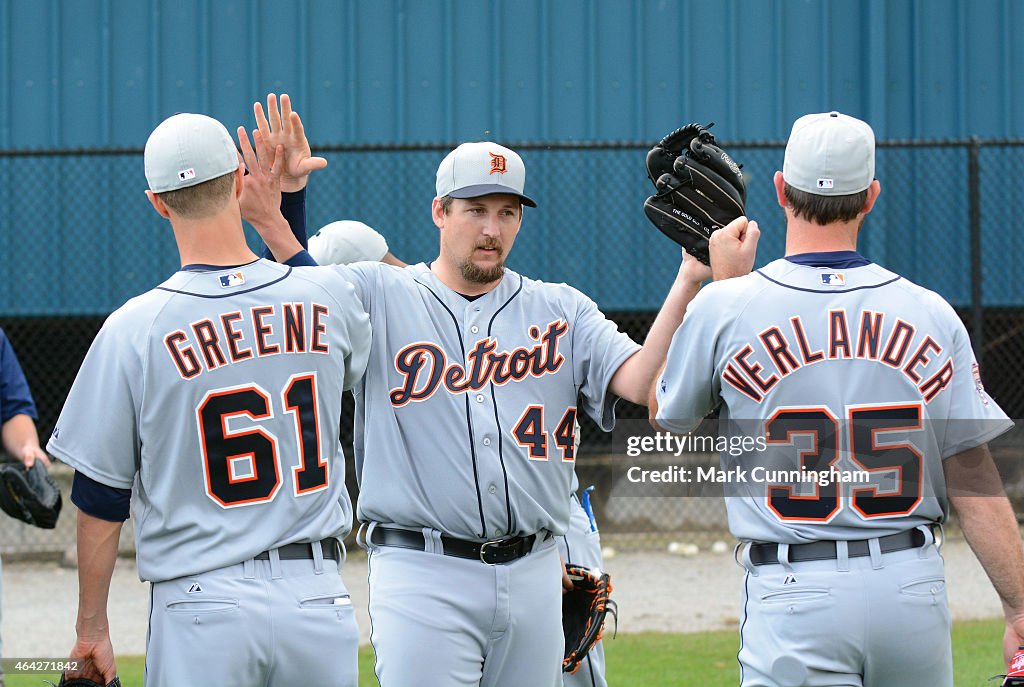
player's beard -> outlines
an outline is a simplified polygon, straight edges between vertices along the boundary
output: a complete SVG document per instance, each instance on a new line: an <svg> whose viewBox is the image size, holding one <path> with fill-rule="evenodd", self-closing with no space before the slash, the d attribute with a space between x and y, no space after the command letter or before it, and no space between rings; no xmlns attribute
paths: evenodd
<svg viewBox="0 0 1024 687"><path fill-rule="evenodd" d="M479 266L472 261L472 256L461 261L458 266L462 278L470 283L489 284L498 280L504 275L504 269L503 250L496 240L484 242L474 248L494 248L497 253L498 261L494 266L486 268Z"/></svg>

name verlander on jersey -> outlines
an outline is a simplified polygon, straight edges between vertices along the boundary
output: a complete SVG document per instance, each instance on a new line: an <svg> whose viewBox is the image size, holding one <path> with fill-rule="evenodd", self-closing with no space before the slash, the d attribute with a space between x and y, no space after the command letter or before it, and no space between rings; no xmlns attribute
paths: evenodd
<svg viewBox="0 0 1024 687"><path fill-rule="evenodd" d="M927 404L952 382L954 367L951 355L943 358L944 348L931 336L916 337L918 327L898 317L888 330L884 327L884 313L865 309L851 318L844 309L828 311L828 332L808 332L800 316L791 317L787 328L772 326L758 334L757 339L738 347L729 359L722 376L723 381L759 404L779 381L802 367L825 361L844 359L868 360L899 370L916 387ZM766 363L750 360L752 355Z"/></svg>

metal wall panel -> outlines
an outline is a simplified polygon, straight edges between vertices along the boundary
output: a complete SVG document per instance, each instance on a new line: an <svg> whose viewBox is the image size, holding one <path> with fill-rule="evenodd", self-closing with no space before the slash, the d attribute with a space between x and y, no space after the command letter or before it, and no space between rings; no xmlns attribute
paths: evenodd
<svg viewBox="0 0 1024 687"><path fill-rule="evenodd" d="M196 109L234 122L247 116L252 98L267 89L292 92L323 143L443 141L492 135L509 140L647 139L684 119L716 119L725 138L772 139L784 137L793 118L804 112L835 107L869 118L882 138L1024 136L1024 87L1012 75L1024 68L1024 48L1013 37L1024 33L1024 4L1017 0L676 0L300 0L293 2L217 0L0 0L4 101L0 122L3 148L139 145L154 121L175 111Z"/></svg>
<svg viewBox="0 0 1024 687"><path fill-rule="evenodd" d="M1005 0L293 0L0 0L0 148L9 149L140 147L156 122L177 111L204 111L230 125L251 125L251 101L271 90L291 93L315 144L449 142L458 140L547 141L653 140L687 120L713 121L724 140L784 139L794 118L806 112L836 108L870 120L880 138L1024 137L1024 53L1024 1ZM141 161L99 157L85 171L80 160L54 159L32 166L34 178L21 178L23 167L0 161L0 312L102 312L118 305L127 294L150 287L174 265L166 231L144 203ZM577 203L580 214L553 226L538 212L516 252L516 265L540 276L556 275L589 290L603 306L657 308L673 267L655 258L653 274L630 280L632 267L657 255L638 208L644 191L602 188L600 168L533 153L530 186L543 203ZM941 176L965 174L961 168L936 169L927 155L909 155L904 167L888 164L880 210L899 202L884 218L900 217L899 225L865 235L864 248L881 261L898 244L923 247L936 239L960 243L961 226L935 216L933 197ZM423 258L437 239L426 210L434 179L398 164L385 214L393 245ZM331 165L346 181L310 212L329 220L373 207L382 189L368 187L369 157L350 154L332 156ZM771 205L770 166L751 168L752 210L761 211L770 230L782 219ZM954 299L966 293L962 275L941 275L920 250L918 261L904 266ZM1013 284L997 284L984 290L987 303L1021 304ZM1012 246L992 256L1010 266L1024 260L1024 246ZM990 216L983 216L986 236L1006 229ZM765 248L780 249L781 241L769 234Z"/></svg>

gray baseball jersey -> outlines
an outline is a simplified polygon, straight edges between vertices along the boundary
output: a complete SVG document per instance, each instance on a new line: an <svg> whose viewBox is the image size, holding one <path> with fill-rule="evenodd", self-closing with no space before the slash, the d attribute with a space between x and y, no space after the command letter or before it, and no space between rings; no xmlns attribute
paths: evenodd
<svg viewBox="0 0 1024 687"><path fill-rule="evenodd" d="M132 488L139 573L143 580L159 581L221 568L285 544L344 536L351 528L351 503L344 484L345 469L337 422L322 419L337 417L343 386L349 389L364 372L370 343L368 318L345 277L327 268L290 268L261 260L239 267L214 271L180 271L156 288L129 301L109 317L88 352L48 444L48 451L95 481L117 488Z"/></svg>
<svg viewBox="0 0 1024 687"><path fill-rule="evenodd" d="M539 282L508 270L496 288L472 301L444 286L424 264L399 269L374 262L334 267L356 284L357 292L371 318L374 334L366 376L356 389L355 457L360 484L359 519L415 527L429 527L458 537L483 539L508 535L525 535L544 530L562 534L568 525L570 484L574 467L577 397L582 399L583 408L605 431L613 427L615 398L607 389L618 367L639 348L584 295L567 285Z"/></svg>
<svg viewBox="0 0 1024 687"><path fill-rule="evenodd" d="M749 275L709 285L693 301L670 347L665 372L657 388L659 426L684 433L721 402L723 425L738 433L763 437L765 443L748 447L735 466L749 482L726 493L750 497L726 499L731 530L741 540L794 543L825 539L853 539L891 534L944 518L947 511L942 459L993 439L1013 424L984 390L967 333L953 309L938 295L874 264L844 269L809 267L782 258ZM831 481L827 486L790 480L782 468L828 471L849 480L868 478L869 483Z"/></svg>

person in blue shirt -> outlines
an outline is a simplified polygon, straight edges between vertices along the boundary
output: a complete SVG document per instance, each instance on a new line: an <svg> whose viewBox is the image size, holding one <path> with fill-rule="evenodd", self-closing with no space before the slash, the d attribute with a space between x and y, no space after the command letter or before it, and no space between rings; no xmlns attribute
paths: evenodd
<svg viewBox="0 0 1024 687"><path fill-rule="evenodd" d="M5 453L30 468L38 459L49 467L49 460L39 443L35 422L38 417L34 402L20 364L10 343L2 329L0 329L0 442ZM4 677L0 667L0 687L4 686ZM0 592L2 592L2 577L0 577Z"/></svg>
<svg viewBox="0 0 1024 687"><path fill-rule="evenodd" d="M26 380L13 348L2 329L0 329L0 441L6 453L30 468L37 459L49 466L49 459L41 447L34 421L39 417Z"/></svg>

